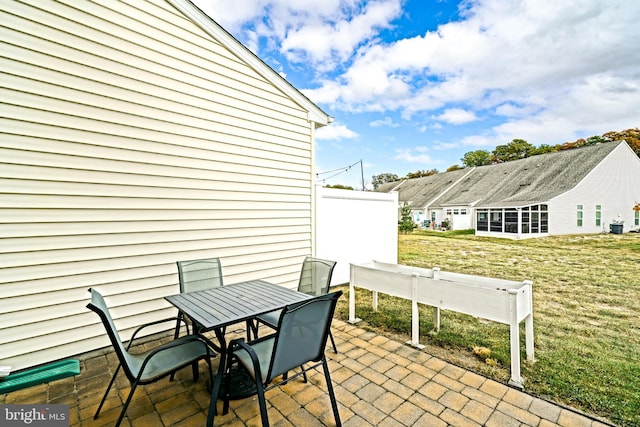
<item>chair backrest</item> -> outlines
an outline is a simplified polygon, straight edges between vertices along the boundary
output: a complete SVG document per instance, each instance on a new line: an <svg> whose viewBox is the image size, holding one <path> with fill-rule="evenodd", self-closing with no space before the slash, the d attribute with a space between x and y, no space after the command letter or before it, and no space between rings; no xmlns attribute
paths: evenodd
<svg viewBox="0 0 640 427"><path fill-rule="evenodd" d="M115 352L128 378L132 380L135 376L132 371L133 366L137 372L137 360L130 356L121 340L103 296L96 290L92 288L88 289L91 295L91 301L86 307L98 314L104 326Z"/></svg>
<svg viewBox="0 0 640 427"><path fill-rule="evenodd" d="M306 257L303 263L298 287L298 291L314 296L318 296L328 293L332 275L336 262L312 257Z"/></svg>
<svg viewBox="0 0 640 427"><path fill-rule="evenodd" d="M204 290L218 287L223 285L223 281L221 265L219 258L212 258L208 259L177 261L180 287L180 292L190 292Z"/></svg>
<svg viewBox="0 0 640 427"><path fill-rule="evenodd" d="M281 313L274 342L272 357L269 367L264 383L268 384L276 377L296 368L308 362L321 360L324 354L327 339L338 298L342 295L342 291L337 291L285 307Z"/></svg>

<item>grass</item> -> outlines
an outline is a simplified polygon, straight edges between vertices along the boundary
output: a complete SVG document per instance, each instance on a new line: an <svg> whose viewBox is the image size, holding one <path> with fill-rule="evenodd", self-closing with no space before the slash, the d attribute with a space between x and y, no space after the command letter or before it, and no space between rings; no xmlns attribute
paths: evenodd
<svg viewBox="0 0 640 427"><path fill-rule="evenodd" d="M620 426L640 426L640 234L610 234L562 236L516 241L478 237L467 233L416 231L411 234L399 236L399 263L428 268L439 266L442 270L520 281L533 280L533 292L536 363L524 362L524 325L521 325L522 372L527 392L568 405L607 419ZM427 345L426 351L464 367L504 382L509 379L509 326L447 311L441 311L441 332L432 334L431 307L420 306L420 343ZM408 339L411 327L410 302L380 294L378 313L371 310L371 292L358 289L356 312L369 326L385 333ZM338 316L346 320L348 316L347 298L342 298L337 310ZM490 350L489 363L475 354L473 348L484 347Z"/></svg>

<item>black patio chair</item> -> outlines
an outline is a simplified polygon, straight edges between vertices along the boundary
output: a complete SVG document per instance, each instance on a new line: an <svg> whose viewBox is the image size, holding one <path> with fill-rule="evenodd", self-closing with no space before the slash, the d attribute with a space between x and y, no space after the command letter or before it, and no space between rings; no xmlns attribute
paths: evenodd
<svg viewBox="0 0 640 427"><path fill-rule="evenodd" d="M325 347L337 301L342 294L342 290L333 293L322 295L309 300L287 306L281 312L275 333L249 342L239 338L230 342L226 358L221 358L221 365L215 378L212 396L218 396L223 378L226 384L223 390L229 390L233 375L228 374L232 366L236 362L243 366L256 383L257 393L263 427L269 426L265 395L266 391L279 386L300 375L306 375L307 371L322 366L327 386L330 401L337 427L342 425L325 355ZM214 397L210 404L207 425L212 427L216 411L216 401ZM223 414L229 413L229 394L223 392ZM289 378L286 374L299 368L301 370ZM304 365L312 362L313 366L305 367ZM280 376L280 381L273 383Z"/></svg>
<svg viewBox="0 0 640 427"><path fill-rule="evenodd" d="M320 296L328 293L333 272L336 262L312 257L306 257L302 267L298 285L298 291L314 296ZM279 320L280 310L257 316L252 326L254 338L258 338L258 330L260 323L264 324L275 329ZM332 334L329 331L329 336L335 353L338 353L336 345Z"/></svg>
<svg viewBox="0 0 640 427"><path fill-rule="evenodd" d="M130 383L130 391L115 426L119 426L124 417L128 406L138 385L149 384L169 375L187 366L192 365L194 381L198 380L198 360L205 359L209 368L209 380L211 385L213 379L211 363L210 359L212 355L206 342L199 337L191 335L184 336L140 354L131 354L129 350L139 332L146 327L170 321L174 322L176 318L170 318L144 324L135 330L126 348L121 340L103 296L96 290L90 287L91 301L86 307L99 315L119 361L119 365L116 369L94 416L96 420L121 367Z"/></svg>

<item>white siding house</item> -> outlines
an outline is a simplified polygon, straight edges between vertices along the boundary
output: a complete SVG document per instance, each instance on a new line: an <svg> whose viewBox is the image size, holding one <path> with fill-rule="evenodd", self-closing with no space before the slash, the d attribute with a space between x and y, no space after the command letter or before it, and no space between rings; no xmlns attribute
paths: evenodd
<svg viewBox="0 0 640 427"><path fill-rule="evenodd" d="M399 205L407 203L414 213L418 212L439 223L447 219L452 229L474 229L477 235L518 239L551 235L608 232L610 225L617 221L623 221L623 232L640 230L639 213L633 209L640 200L640 159L625 141L615 141L575 149L535 156L515 161L448 172L431 176L382 185L377 191L399 191Z"/></svg>
<svg viewBox="0 0 640 427"><path fill-rule="evenodd" d="M124 338L143 322L176 314L163 297L178 291L175 261L220 256L226 283L258 277L294 288L303 257L314 253L313 150L315 129L331 121L327 115L187 0L8 1L2 5L2 63L0 166L0 364L19 369L78 354L108 345L98 318L86 308L89 287L99 288L106 296Z"/></svg>

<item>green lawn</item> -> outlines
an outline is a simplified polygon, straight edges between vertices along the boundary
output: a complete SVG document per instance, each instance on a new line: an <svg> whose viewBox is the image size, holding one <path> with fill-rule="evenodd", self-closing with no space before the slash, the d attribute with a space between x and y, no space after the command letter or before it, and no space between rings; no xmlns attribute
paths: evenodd
<svg viewBox="0 0 640 427"><path fill-rule="evenodd" d="M640 234L567 236L515 241L480 237L468 234L416 231L412 234L399 236L399 263L427 268L439 267L443 270L519 281L533 280L533 293L536 363L523 362L522 371L527 392L566 404L608 419L615 424L623 426L640 426ZM509 379L509 326L442 310L440 333L432 333L431 307L421 306L420 327L422 344L427 345L426 351L475 371L505 382ZM408 336L410 332L410 302L381 295L377 314L372 311L370 293L360 289L357 293L357 315L365 320L368 326L392 335ZM342 298L336 313L343 319L348 319L347 298ZM473 347L485 347L491 350L488 362L474 354ZM524 353L524 328L522 324L522 361L526 360Z"/></svg>

